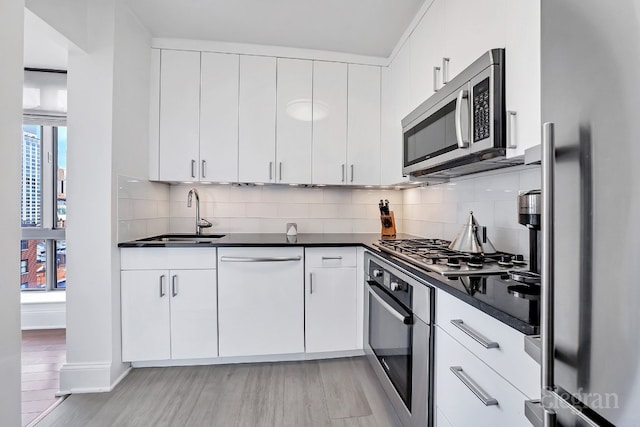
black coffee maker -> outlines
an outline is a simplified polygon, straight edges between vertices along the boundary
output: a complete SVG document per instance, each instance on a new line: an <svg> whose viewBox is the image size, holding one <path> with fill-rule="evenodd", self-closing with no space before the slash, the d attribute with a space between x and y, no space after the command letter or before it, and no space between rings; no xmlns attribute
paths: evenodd
<svg viewBox="0 0 640 427"><path fill-rule="evenodd" d="M519 223L525 226L529 229L529 267L530 272L540 275L541 271L541 251L542 247L541 242L541 190L532 190L522 193L518 197L518 219Z"/></svg>

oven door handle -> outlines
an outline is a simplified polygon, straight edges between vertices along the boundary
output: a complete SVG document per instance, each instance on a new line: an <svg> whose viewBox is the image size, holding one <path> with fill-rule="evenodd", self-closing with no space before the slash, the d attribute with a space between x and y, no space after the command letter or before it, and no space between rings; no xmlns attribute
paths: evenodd
<svg viewBox="0 0 640 427"><path fill-rule="evenodd" d="M400 312L393 307L386 301L385 301L383 297L379 295L377 290L373 285L369 284L369 292L385 310L395 318L407 325L412 324L412 314L406 315Z"/></svg>

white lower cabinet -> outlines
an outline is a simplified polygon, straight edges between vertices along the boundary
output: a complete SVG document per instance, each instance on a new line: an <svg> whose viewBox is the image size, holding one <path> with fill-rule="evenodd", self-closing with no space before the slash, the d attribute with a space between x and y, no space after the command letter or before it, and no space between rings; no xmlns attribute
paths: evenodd
<svg viewBox="0 0 640 427"><path fill-rule="evenodd" d="M220 356L246 356L283 354L304 352L304 268L302 247L243 247L241 248L222 248L218 250L219 298L219 344Z"/></svg>
<svg viewBox="0 0 640 427"><path fill-rule="evenodd" d="M174 359L192 359L217 357L217 293L215 264L216 260L216 248L122 248L121 253L121 309L122 331L122 357L125 362L146 361L160 361Z"/></svg>
<svg viewBox="0 0 640 427"><path fill-rule="evenodd" d="M307 353L354 350L358 348L357 331L357 293L356 248L310 248L305 251L306 262L305 293L305 347Z"/></svg>
<svg viewBox="0 0 640 427"><path fill-rule="evenodd" d="M123 361L129 361L205 358L217 356L217 330L216 277L215 270L133 270L121 272L122 330L122 345Z"/></svg>
<svg viewBox="0 0 640 427"><path fill-rule="evenodd" d="M524 414L524 401L528 399L513 386L438 326L436 332L436 399L439 427L448 426L441 419L448 420L450 427L494 427L498 426L525 427L530 425Z"/></svg>

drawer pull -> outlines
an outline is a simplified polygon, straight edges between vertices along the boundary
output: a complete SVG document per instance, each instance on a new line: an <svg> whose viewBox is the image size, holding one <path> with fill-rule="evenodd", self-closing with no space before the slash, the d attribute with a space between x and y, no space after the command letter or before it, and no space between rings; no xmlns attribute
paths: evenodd
<svg viewBox="0 0 640 427"><path fill-rule="evenodd" d="M459 319L453 319L450 323L463 332L487 349L495 348L499 348L499 343L494 341L489 340L481 334L472 328L464 324L463 320Z"/></svg>
<svg viewBox="0 0 640 427"><path fill-rule="evenodd" d="M498 405L498 401L494 398L489 395L474 381L463 371L462 367L458 366L453 366L449 368L453 374L472 392L476 395L481 402L486 406L494 406Z"/></svg>
<svg viewBox="0 0 640 427"><path fill-rule="evenodd" d="M342 260L342 256L322 256L321 260Z"/></svg>

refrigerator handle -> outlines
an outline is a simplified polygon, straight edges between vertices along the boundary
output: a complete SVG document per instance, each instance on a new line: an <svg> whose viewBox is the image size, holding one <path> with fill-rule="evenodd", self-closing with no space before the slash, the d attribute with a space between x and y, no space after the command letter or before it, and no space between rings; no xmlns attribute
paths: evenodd
<svg viewBox="0 0 640 427"><path fill-rule="evenodd" d="M542 238L541 317L541 350L542 355L541 362L541 383L543 396L554 388L554 249L554 220L555 146L554 123L547 122L543 124L542 149ZM550 408L544 408L544 427L555 427L555 412Z"/></svg>

